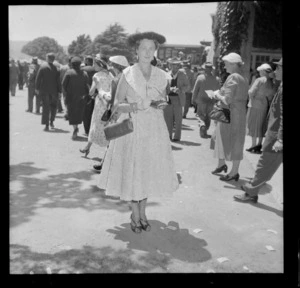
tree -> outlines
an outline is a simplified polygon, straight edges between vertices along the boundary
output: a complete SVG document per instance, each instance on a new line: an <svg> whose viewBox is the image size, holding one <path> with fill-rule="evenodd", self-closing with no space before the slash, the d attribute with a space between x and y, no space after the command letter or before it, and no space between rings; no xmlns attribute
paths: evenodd
<svg viewBox="0 0 300 288"><path fill-rule="evenodd" d="M25 45L22 48L21 52L29 55L33 57L37 57L43 60L46 60L46 54L52 52L56 55L56 60L59 62L64 62L67 57L67 56L64 51L62 46L59 45L55 39L47 37L48 36L42 36L44 37L39 37L29 42Z"/></svg>
<svg viewBox="0 0 300 288"><path fill-rule="evenodd" d="M123 32L125 31L123 27L117 23L111 25L102 33L95 37L94 41L93 41L92 45L88 46L85 52L87 55L87 52L94 54L100 53L107 56L122 55L127 58L130 63L133 58L133 50L128 47L126 41L127 37L127 33Z"/></svg>
<svg viewBox="0 0 300 288"><path fill-rule="evenodd" d="M76 40L72 41L72 42L68 47L68 53L71 55L77 55L82 56L87 53L86 52L87 48L91 46L89 45L93 42L92 41L89 35L85 36L85 34L81 34L83 35L79 35Z"/></svg>
<svg viewBox="0 0 300 288"><path fill-rule="evenodd" d="M281 48L282 38L281 20L282 18L282 1L274 1L270 2L264 1L228 1L224 2L218 2L216 17L216 22L213 29L213 33L215 41L215 49L220 49L219 66L222 80L225 80L227 74L224 68L224 64L221 60L222 57L230 52L235 52L241 55L245 63L244 67L246 74L249 75L250 69L250 63L252 47L271 49Z"/></svg>
<svg viewBox="0 0 300 288"><path fill-rule="evenodd" d="M219 62L219 66L221 81L224 82L228 75L224 68L224 64L221 60L223 56L231 52L235 52L240 54L241 47L243 42L247 40L248 23L249 16L249 12L248 7L246 1L228 1L226 2L218 2L216 17L217 22L214 29L213 33L215 37L216 43L216 47L219 46L220 50Z"/></svg>

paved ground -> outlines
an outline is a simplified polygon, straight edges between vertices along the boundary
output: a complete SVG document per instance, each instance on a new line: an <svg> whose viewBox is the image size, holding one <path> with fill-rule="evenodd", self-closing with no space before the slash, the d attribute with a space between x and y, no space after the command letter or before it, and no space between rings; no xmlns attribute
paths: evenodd
<svg viewBox="0 0 300 288"><path fill-rule="evenodd" d="M223 182L210 173L216 166L216 162L209 147L210 140L199 138L198 123L191 108L183 124L182 142L172 144L180 186L170 200L150 199L147 212L152 231L136 235L130 230L129 221L130 212L128 204L105 196L96 186L97 175L90 169L103 155L104 150L94 145L88 157L84 159L78 150L87 143L81 125L78 141L71 141L71 127L63 118L63 114L58 114L54 132L44 132L41 124L41 116L25 112L27 99L27 90L17 92L17 97L10 97L10 272L14 274L19 273L94 273L117 272L224 272L249 273L254 272L283 273L283 239L282 166L262 191L257 204L238 203L233 200L233 195L241 192L239 187L252 176L259 156L246 153L240 168L241 179L237 182ZM227 257L227 261L219 263L220 257ZM266 245L272 246L276 251L267 250ZM251 145L247 136L245 148ZM193 232L198 228L203 230L198 233ZM166 226L174 226L176 230L171 229Z"/></svg>

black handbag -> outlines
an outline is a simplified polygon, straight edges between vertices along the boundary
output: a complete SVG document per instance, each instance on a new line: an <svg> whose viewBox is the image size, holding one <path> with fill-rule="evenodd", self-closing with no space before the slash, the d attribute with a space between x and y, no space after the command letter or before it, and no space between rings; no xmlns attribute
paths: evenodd
<svg viewBox="0 0 300 288"><path fill-rule="evenodd" d="M103 114L101 118L101 120L107 122L110 118L112 113L110 105L109 104L106 110Z"/></svg>
<svg viewBox="0 0 300 288"><path fill-rule="evenodd" d="M215 104L211 112L209 113L209 117L213 120L215 120L219 122L226 123L230 123L230 110L227 108L223 108L221 107L217 104Z"/></svg>
<svg viewBox="0 0 300 288"><path fill-rule="evenodd" d="M132 119L130 113L129 114L129 118L122 120L124 121L114 123L110 123L104 128L104 132L105 136L108 141L124 136L132 132L133 132L133 124Z"/></svg>

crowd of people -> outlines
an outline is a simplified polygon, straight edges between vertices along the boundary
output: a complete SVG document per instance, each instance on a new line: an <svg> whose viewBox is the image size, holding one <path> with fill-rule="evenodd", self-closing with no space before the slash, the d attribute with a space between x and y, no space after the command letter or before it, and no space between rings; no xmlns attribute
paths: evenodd
<svg viewBox="0 0 300 288"><path fill-rule="evenodd" d="M16 84L19 83L19 89L23 89L22 83L26 83L28 90L28 112L33 112L33 98L36 97L35 112L39 114L42 108L41 124L45 126L44 130L54 129L55 116L65 108L65 118L73 128L72 139L76 140L79 129L79 125L83 123L84 132L88 139L87 145L80 150L85 156L89 155L91 144L106 148L102 162L93 168L100 173L98 187L105 190L107 195L115 196L131 203L132 213L130 217L132 232L139 233L151 230L146 214L147 198L152 195L169 196L179 187L170 141L177 142L182 140L182 119L187 118L192 106L199 121L199 134L201 138L210 139L210 146L217 161L217 168L211 173L219 176L221 181L239 181L239 168L243 155L246 134L252 137L252 146L246 150L253 153L261 153L253 179L241 188L245 194L233 196L236 201L257 202L260 187L272 177L282 162L283 139L282 135L282 59L275 63L275 72L269 63L265 63L257 68L260 75L249 88L249 81L244 74L242 57L236 53L229 53L222 58L228 76L222 85L219 77L215 76L213 63L205 62L199 70L191 67L189 60L182 59L182 54L167 60L168 67L160 60L154 56L159 46L166 41L165 37L154 32L138 33L128 36L128 45L136 50L137 62L129 64L125 56L119 55L108 57L99 53L96 57L86 56L83 63L80 56L70 56L68 65L57 64L54 53L47 54L46 62L39 65L35 56L25 75L13 59L10 60L10 88L11 96L16 96ZM102 119L107 109L111 111L110 121L119 122L129 117L133 124L133 132L110 141L106 139L104 131L109 122ZM230 110L230 123L225 123L214 120L214 131L212 135L207 134L211 124L210 113L216 104ZM228 168L226 161L233 162L229 174L221 175L221 171L227 173ZM212 97L207 93L208 89L214 91ZM280 82L279 88L275 83L275 79ZM23 75L20 81L19 74Z"/></svg>

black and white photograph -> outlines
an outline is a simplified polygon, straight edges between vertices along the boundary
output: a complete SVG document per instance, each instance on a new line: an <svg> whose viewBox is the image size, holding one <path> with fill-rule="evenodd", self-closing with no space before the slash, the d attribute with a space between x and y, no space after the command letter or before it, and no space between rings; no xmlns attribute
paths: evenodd
<svg viewBox="0 0 300 288"><path fill-rule="evenodd" d="M196 273L208 275L281 274L287 271L284 263L283 170L283 113L282 1L224 1L217 2L75 5L8 5L9 67L9 275L26 275L34 280L34 275L75 274L178 274ZM298 246L298 288L299 284L299 250Z"/></svg>

